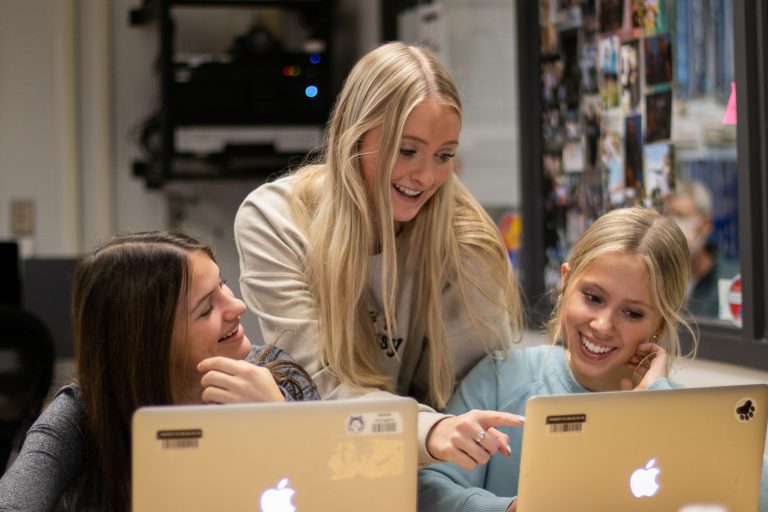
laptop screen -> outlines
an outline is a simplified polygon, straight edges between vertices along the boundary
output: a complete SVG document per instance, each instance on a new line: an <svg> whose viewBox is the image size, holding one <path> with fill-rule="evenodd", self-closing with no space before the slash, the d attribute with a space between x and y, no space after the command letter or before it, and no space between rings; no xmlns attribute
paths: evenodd
<svg viewBox="0 0 768 512"><path fill-rule="evenodd" d="M640 511L715 512L756 510L765 442L768 402L768 384L631 392L590 393L530 398L526 407L519 482L518 511L557 510L574 510L574 504L584 505L577 510L602 511L633 510Z"/></svg>
<svg viewBox="0 0 768 512"><path fill-rule="evenodd" d="M133 509L137 511L204 510L283 512L322 510L414 511L416 507L416 475L417 471L416 428L417 403L410 398L394 398L215 406L152 407L139 409L133 417Z"/></svg>

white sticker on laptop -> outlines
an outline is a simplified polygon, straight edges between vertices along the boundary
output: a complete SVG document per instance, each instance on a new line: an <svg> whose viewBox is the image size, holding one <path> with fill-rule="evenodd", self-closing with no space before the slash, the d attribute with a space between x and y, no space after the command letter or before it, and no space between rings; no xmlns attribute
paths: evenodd
<svg viewBox="0 0 768 512"><path fill-rule="evenodd" d="M346 417L345 428L350 435L367 435L390 434L399 434L403 432L403 422L400 413L396 412L373 412L369 413L352 414Z"/></svg>
<svg viewBox="0 0 768 512"><path fill-rule="evenodd" d="M360 477L375 479L394 476L403 474L406 468L405 457L405 443L402 438L394 437L388 437L368 436L339 442L334 451L329 457L327 465L330 470L330 476L333 481L346 480Z"/></svg>
<svg viewBox="0 0 768 512"><path fill-rule="evenodd" d="M586 414L569 414L567 415L555 415L547 416L546 421L547 429L549 434L567 434L580 433L583 431L586 421Z"/></svg>

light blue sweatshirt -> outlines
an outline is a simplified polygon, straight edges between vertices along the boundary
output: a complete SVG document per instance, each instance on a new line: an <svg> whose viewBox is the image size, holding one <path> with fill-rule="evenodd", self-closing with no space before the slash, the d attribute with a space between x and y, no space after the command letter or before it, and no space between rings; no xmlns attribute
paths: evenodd
<svg viewBox="0 0 768 512"><path fill-rule="evenodd" d="M477 364L463 380L447 407L449 414L460 414L473 409L495 410L524 415L526 402L531 396L589 392L577 382L568 368L562 346L546 345L511 351L504 360L487 357ZM520 458L523 430L518 427L499 427L510 437L511 457L493 456L487 465L479 465L472 472L448 462L431 465L419 471L419 512L472 512L476 511L505 512L517 495ZM759 511L768 512L768 459L764 458ZM668 389L679 386L666 379L658 379L650 389Z"/></svg>

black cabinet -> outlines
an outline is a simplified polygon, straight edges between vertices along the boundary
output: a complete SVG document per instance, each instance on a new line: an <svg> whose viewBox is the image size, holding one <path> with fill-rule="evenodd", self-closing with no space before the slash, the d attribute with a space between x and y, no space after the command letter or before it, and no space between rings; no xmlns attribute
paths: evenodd
<svg viewBox="0 0 768 512"><path fill-rule="evenodd" d="M159 109L143 125L139 139L146 158L134 164L134 172L144 177L148 187L161 187L167 180L253 178L263 177L300 161L318 144L336 94L331 77L331 41L334 7L333 0L255 1L147 0L130 12L129 20L132 25L155 23L159 32L159 53L157 69L160 93Z"/></svg>

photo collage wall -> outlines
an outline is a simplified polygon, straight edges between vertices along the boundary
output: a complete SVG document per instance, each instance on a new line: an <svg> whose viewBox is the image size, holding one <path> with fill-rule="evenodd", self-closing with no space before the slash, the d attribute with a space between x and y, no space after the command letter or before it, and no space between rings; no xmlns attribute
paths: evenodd
<svg viewBox="0 0 768 512"><path fill-rule="evenodd" d="M726 0L540 0L540 80L543 148L542 165L545 181L546 257L545 285L547 289L560 288L560 267L572 245L595 218L609 209L639 204L661 208L665 197L674 189L676 175L687 173L689 155L702 144L702 133L687 134L685 123L673 134L673 122L689 104L689 99L702 96L724 110L733 77L732 62L717 46L707 53L695 49L707 26L700 17L707 15L709 25L717 24L717 10ZM702 12L696 4L707 4ZM735 170L735 151L732 163Z"/></svg>

